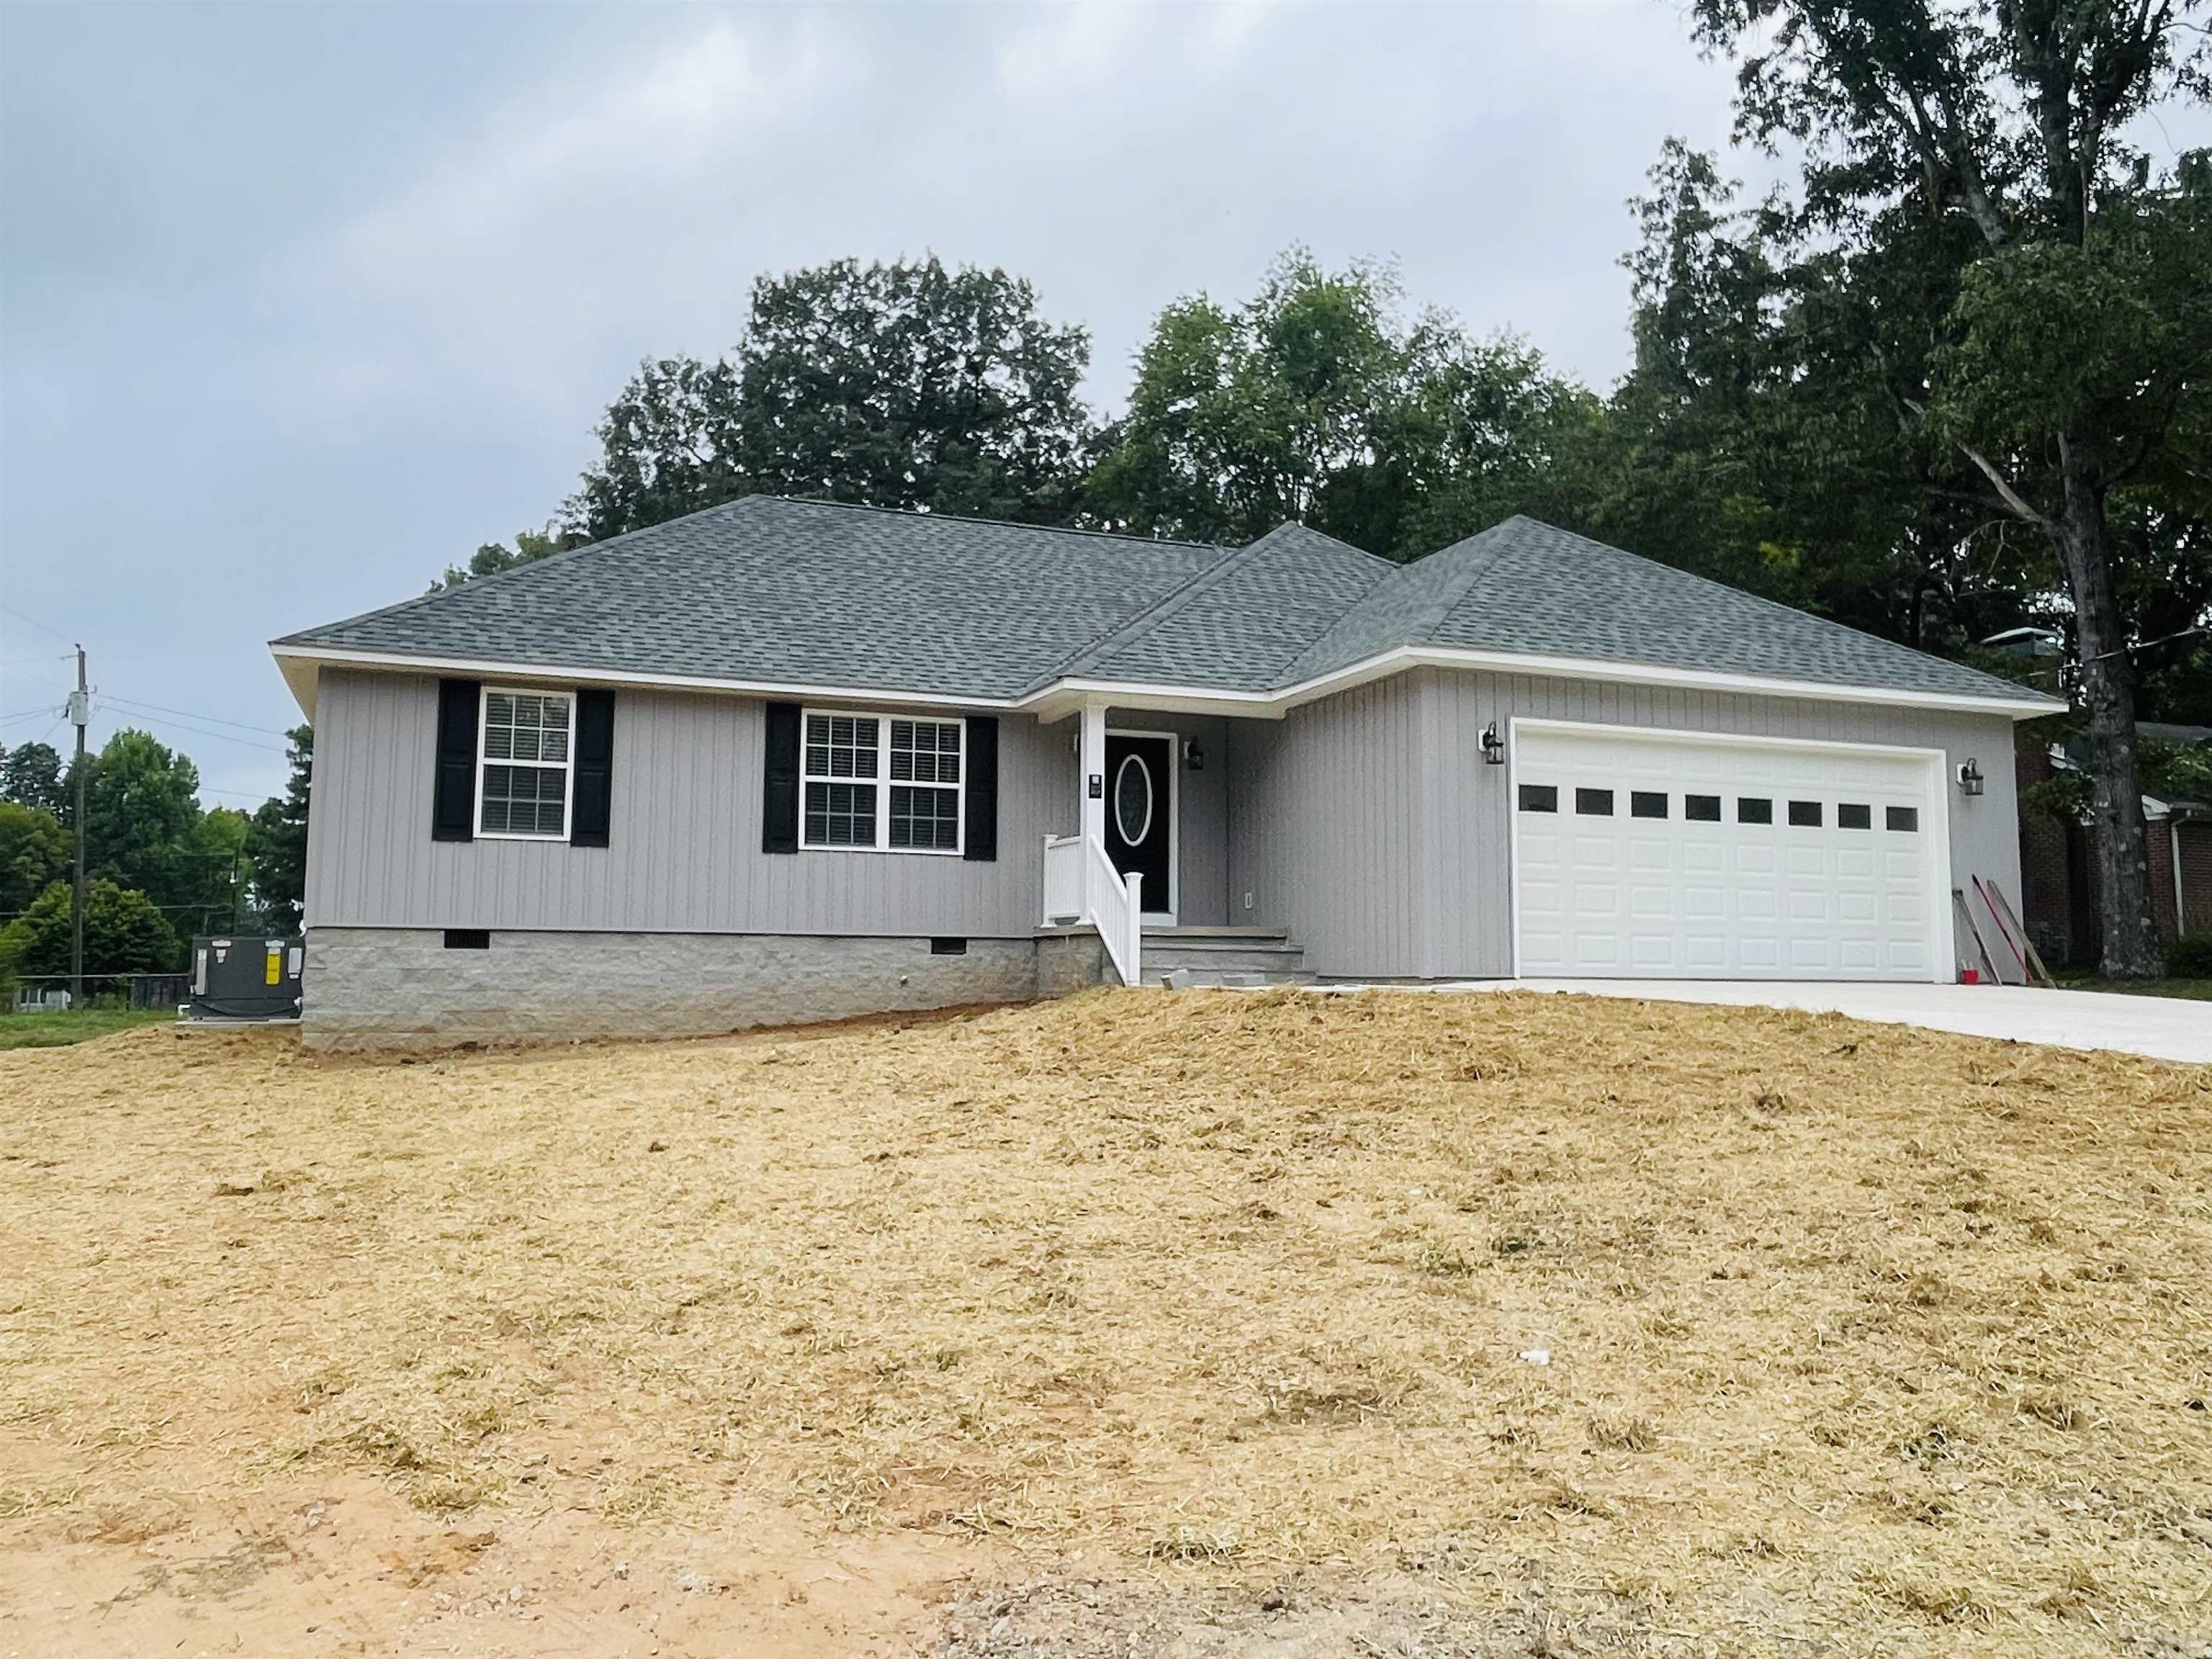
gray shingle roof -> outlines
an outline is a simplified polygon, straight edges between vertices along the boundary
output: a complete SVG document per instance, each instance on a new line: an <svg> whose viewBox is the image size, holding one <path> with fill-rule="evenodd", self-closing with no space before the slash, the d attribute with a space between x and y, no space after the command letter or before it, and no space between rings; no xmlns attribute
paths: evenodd
<svg viewBox="0 0 2212 1659"><path fill-rule="evenodd" d="M1303 526L1285 523L1218 564L1067 668L1070 674L1115 681L1266 691L1287 682L1287 669L1352 608L1399 568L1386 561Z"/></svg>
<svg viewBox="0 0 2212 1659"><path fill-rule="evenodd" d="M949 699L1017 697L1071 675L1114 683L1273 691L1403 647L1435 646L1712 672L1883 690L2032 699L2021 686L1518 516L1413 564L1396 567L1304 526L1286 524L1241 550L755 496L276 642L466 660L907 692Z"/></svg>
<svg viewBox="0 0 2212 1659"><path fill-rule="evenodd" d="M1294 678L1308 678L1401 646L1425 645L1672 667L1837 685L1953 695L2033 698L2036 694L2007 681L1518 515L1406 568L1379 587L1296 665Z"/></svg>
<svg viewBox="0 0 2212 1659"><path fill-rule="evenodd" d="M1230 556L1225 548L753 496L276 642L609 671L897 690L951 697L1012 697L1048 677L1072 657Z"/></svg>

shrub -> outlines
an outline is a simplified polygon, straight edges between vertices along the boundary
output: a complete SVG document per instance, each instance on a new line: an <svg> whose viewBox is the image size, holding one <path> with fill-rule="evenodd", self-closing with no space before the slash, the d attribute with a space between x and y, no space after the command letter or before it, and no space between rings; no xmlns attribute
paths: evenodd
<svg viewBox="0 0 2212 1659"><path fill-rule="evenodd" d="M2183 935L2167 948L2166 955L2166 970L2171 976L2186 978L2212 978L2212 931L2197 930Z"/></svg>

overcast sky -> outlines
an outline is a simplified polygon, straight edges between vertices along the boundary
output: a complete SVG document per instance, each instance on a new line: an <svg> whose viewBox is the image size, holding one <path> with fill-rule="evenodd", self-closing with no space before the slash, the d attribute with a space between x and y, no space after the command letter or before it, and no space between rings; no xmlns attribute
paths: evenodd
<svg viewBox="0 0 2212 1659"><path fill-rule="evenodd" d="M738 335L753 276L842 256L938 255L1027 275L1051 318L1093 330L1092 404L1121 404L1134 348L1160 305L1195 289L1241 299L1285 246L1397 260L1412 300L1449 307L1474 330L1517 329L1563 368L1602 390L1626 368L1627 199L1670 133L1712 147L1727 138L1729 72L1698 58L1678 9L1657 0L1252 9L325 5L0 8L0 744L69 735L57 722L70 640L84 641L102 701L92 736L143 723L199 763L210 803L249 805L282 786L281 729L298 720L264 641L416 593L448 562L550 516L592 455L595 420L641 356L725 351Z"/></svg>

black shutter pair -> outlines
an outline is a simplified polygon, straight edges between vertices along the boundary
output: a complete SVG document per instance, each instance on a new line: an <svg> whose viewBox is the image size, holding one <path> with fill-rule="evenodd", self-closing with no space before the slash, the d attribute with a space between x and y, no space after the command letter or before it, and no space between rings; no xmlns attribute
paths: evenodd
<svg viewBox="0 0 2212 1659"><path fill-rule="evenodd" d="M432 835L437 841L467 842L474 839L481 681L444 678L441 680ZM605 848L610 845L614 701L612 690L592 689L578 691L572 760L574 769L569 843L576 847Z"/></svg>
<svg viewBox="0 0 2212 1659"><path fill-rule="evenodd" d="M770 855L798 852L800 804L800 708L795 703L769 702L765 712L763 851ZM971 716L965 720L966 778L963 857L969 860L995 861L997 848L998 786L998 721L995 717Z"/></svg>

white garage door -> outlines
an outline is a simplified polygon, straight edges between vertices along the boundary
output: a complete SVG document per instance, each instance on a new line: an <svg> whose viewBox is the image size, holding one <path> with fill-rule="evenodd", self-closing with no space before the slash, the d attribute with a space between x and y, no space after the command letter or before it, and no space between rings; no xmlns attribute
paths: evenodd
<svg viewBox="0 0 2212 1659"><path fill-rule="evenodd" d="M1514 726L1514 824L1518 972L1531 976L1932 980L1949 977L1948 872L1937 759L1924 752L1839 744L1802 744L1522 721Z"/></svg>

